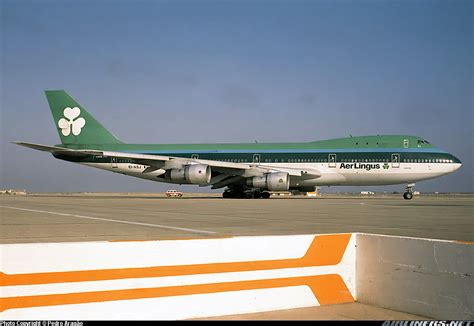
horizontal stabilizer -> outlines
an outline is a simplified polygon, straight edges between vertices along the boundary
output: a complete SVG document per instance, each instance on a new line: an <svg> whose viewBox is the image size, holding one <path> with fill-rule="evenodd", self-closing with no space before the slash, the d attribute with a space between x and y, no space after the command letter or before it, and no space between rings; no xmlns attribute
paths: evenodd
<svg viewBox="0 0 474 326"><path fill-rule="evenodd" d="M23 142L11 142L13 143L22 146L42 151L49 152L53 154L62 154L74 156L81 156L90 154L83 151L79 151L60 147L38 144Z"/></svg>

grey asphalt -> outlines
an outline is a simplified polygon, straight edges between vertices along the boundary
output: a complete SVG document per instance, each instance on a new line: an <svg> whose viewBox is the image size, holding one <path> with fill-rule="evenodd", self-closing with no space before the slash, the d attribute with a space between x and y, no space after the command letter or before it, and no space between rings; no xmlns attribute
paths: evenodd
<svg viewBox="0 0 474 326"><path fill-rule="evenodd" d="M429 320L430 318L397 311L373 306L357 302L333 305L326 305L313 307L284 310L256 313L236 315L202 318L196 320L302 320L376 320L380 321L387 320Z"/></svg>
<svg viewBox="0 0 474 326"><path fill-rule="evenodd" d="M474 241L474 196L421 196L407 202L398 196L363 197L327 195L319 198L295 197L263 199L224 199L211 195L190 195L177 199L151 194L44 194L40 195L0 195L0 243L9 243L120 240L145 240L207 238L258 235L312 234L350 232L359 232L453 240Z"/></svg>

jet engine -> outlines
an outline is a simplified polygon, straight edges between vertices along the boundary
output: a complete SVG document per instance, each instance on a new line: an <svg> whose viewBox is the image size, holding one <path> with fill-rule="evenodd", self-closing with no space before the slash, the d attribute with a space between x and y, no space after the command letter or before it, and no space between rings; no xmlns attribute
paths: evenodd
<svg viewBox="0 0 474 326"><path fill-rule="evenodd" d="M201 184L199 185L209 184L211 177L211 168L209 165L201 164L195 164L193 165L187 165L182 168L172 169L167 171L168 179L175 183L180 183Z"/></svg>
<svg viewBox="0 0 474 326"><path fill-rule="evenodd" d="M273 173L269 173L261 177L254 177L247 179L247 185L256 188L267 189L271 191L288 191L290 182L289 178L289 174L284 172L277 172Z"/></svg>

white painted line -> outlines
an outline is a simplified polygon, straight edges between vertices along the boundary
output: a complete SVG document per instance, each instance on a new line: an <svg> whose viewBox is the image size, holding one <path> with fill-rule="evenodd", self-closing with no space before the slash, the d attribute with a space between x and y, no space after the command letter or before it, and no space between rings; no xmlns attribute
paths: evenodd
<svg viewBox="0 0 474 326"><path fill-rule="evenodd" d="M34 212L50 214L55 215L76 217L86 219L104 221L109 222L126 224L158 228L165 229L184 231L193 233L212 234L216 234L217 232L193 229L188 228L184 228L155 224L136 222L129 221L123 220L118 220L103 218L79 215L66 213L54 212L49 211L37 210L22 208L1 205L0 207L5 208Z"/></svg>

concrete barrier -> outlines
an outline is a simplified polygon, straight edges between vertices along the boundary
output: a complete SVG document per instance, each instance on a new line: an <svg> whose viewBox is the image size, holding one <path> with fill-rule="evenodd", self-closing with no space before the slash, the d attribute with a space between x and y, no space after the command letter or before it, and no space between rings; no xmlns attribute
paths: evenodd
<svg viewBox="0 0 474 326"><path fill-rule="evenodd" d="M364 234L357 234L356 269L356 297L357 301L391 309L444 320L466 319L470 320L474 319L474 282L473 278L474 262L474 243L463 242Z"/></svg>
<svg viewBox="0 0 474 326"><path fill-rule="evenodd" d="M354 301L355 285L355 236L350 234L251 237L193 240L130 242L103 242L24 244L0 244L0 319L80 319L180 319L266 311L349 302Z"/></svg>
<svg viewBox="0 0 474 326"><path fill-rule="evenodd" d="M113 319L182 319L287 309L357 301L391 309L439 319L474 319L473 298L473 267L474 247L472 243L365 234L328 234L322 235L265 236L194 240L20 244L0 244L0 318L29 320L48 319L108 320Z"/></svg>

